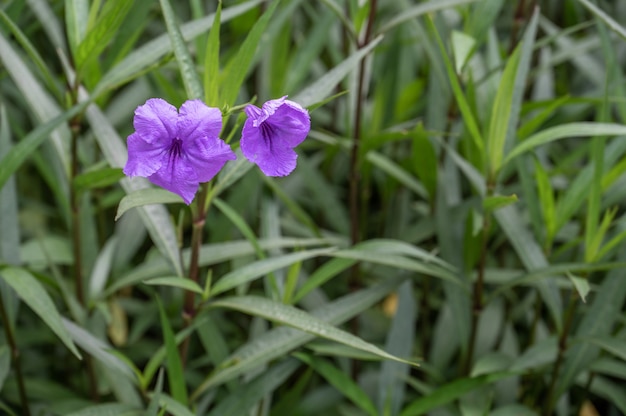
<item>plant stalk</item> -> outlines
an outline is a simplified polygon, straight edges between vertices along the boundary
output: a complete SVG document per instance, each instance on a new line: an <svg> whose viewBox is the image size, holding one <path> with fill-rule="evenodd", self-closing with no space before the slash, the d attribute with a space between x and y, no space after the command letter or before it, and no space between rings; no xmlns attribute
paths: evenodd
<svg viewBox="0 0 626 416"><path fill-rule="evenodd" d="M192 227L191 254L188 274L188 278L197 284L199 280L199 254L202 243L202 236L206 219L206 213L205 204L208 192L208 184L202 184L201 190L196 201L197 205L194 214ZM185 291L183 309L183 317L185 329L191 325L196 314L195 293L192 291ZM179 350L181 361L184 367L187 359L190 337L190 335L183 340Z"/></svg>
<svg viewBox="0 0 626 416"><path fill-rule="evenodd" d="M74 261L74 275L76 295L81 306L85 307L85 300L82 269L82 255L81 244L80 221L80 209L78 196L73 185L73 180L78 174L79 167L78 164L78 155L77 153L78 137L80 129L80 122L78 118L73 118L70 123L71 131L71 144L70 199L71 212L73 253Z"/></svg>
<svg viewBox="0 0 626 416"><path fill-rule="evenodd" d="M20 400L22 407L23 414L26 416L30 416L30 412L21 365L20 353L14 336L13 329L10 324L9 320L2 297L0 295L0 313L6 336L11 352L12 363L13 363L17 381Z"/></svg>
<svg viewBox="0 0 626 416"><path fill-rule="evenodd" d="M359 153L362 130L361 127L365 90L365 59L361 59L359 66L356 105L354 117L354 137L350 154L349 189L350 221L350 232L351 242L354 247L361 239L360 220L361 209L360 202L360 184L359 161ZM364 36L362 40L357 46L360 48L368 44L370 40L377 9L377 0L372 0L370 6L369 14ZM360 273L359 263L355 263L351 268L348 286L351 291L355 291L359 289L360 285L359 277ZM354 359L352 369L352 378L356 381L358 377L359 369L359 361ZM351 320L351 330L354 335L358 335L359 328L357 316Z"/></svg>
<svg viewBox="0 0 626 416"><path fill-rule="evenodd" d="M557 398L555 395L555 390L561 366L568 346L567 341L568 336L576 309L577 303L577 296L575 291L571 291L569 304L565 314L565 321L564 326L559 338L558 349L558 354L553 369L546 399L543 415L548 416L552 414Z"/></svg>
<svg viewBox="0 0 626 416"><path fill-rule="evenodd" d="M490 214L486 214L483 224L482 233L481 251L478 268L477 278L473 288L473 294L472 317L468 350L463 371L464 375L469 375L472 365L480 315L483 309L484 277L486 262L488 236L491 220Z"/></svg>

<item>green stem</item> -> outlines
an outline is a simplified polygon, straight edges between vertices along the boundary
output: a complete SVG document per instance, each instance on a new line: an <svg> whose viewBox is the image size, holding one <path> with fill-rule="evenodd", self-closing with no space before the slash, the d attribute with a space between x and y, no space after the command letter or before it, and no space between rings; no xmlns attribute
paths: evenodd
<svg viewBox="0 0 626 416"><path fill-rule="evenodd" d="M78 175L78 164L77 145L80 128L80 120L77 118L73 118L70 123L72 135L71 136L71 160L70 183L70 201L71 211L72 233L73 252L74 264L74 275L76 295L81 306L85 307L85 301L82 271L82 255L81 244L80 221L80 210L78 196L73 185L74 178Z"/></svg>
<svg viewBox="0 0 626 416"><path fill-rule="evenodd" d="M465 375L469 375L472 365L475 346L478 329L479 318L484 306L483 302L484 284L484 275L486 266L486 262L488 235L490 226L490 214L486 213L483 224L481 249L476 282L474 283L473 294L472 317L468 350L463 371Z"/></svg>
<svg viewBox="0 0 626 416"><path fill-rule="evenodd" d="M361 213L360 200L360 183L359 160L359 151L362 131L361 127L363 108L365 96L365 59L361 59L359 67L356 104L354 123L354 139L352 145L350 157L349 192L350 216L350 225L351 241L352 245L356 245L361 239L360 230L360 217ZM363 39L358 46L363 47L369 43L371 36L377 8L377 0L372 0L370 6L368 21ZM360 274L359 263L356 263L351 269L349 281L349 286L351 291L356 291L360 286ZM352 378L356 381L360 369L358 360L354 360L352 370ZM354 335L358 335L359 330L358 319L356 316L351 322L351 330Z"/></svg>
<svg viewBox="0 0 626 416"><path fill-rule="evenodd" d="M205 204L208 192L208 184L201 184L201 189L195 202L195 209L192 209L193 215L191 250L191 254L188 274L188 278L198 284L199 278L199 254L202 243L202 236L204 228L208 206ZM183 317L185 329L191 325L197 312L195 301L195 293L192 291L185 291L183 309ZM184 368L187 358L190 337L188 336L183 340L179 351L182 363Z"/></svg>
<svg viewBox="0 0 626 416"><path fill-rule="evenodd" d="M24 381L24 379L21 367L21 362L19 350L16 343L12 327L9 321L8 317L2 297L0 295L0 313L6 336L11 352L12 361L15 370L19 393L23 414L26 416L30 416L30 412Z"/></svg>
<svg viewBox="0 0 626 416"><path fill-rule="evenodd" d="M577 303L577 296L575 291L572 291L568 307L565 314L564 326L559 338L557 357L552 372L550 385L547 393L543 415L547 416L551 415L558 398L555 391L560 369L568 346L567 341L568 336L576 309Z"/></svg>

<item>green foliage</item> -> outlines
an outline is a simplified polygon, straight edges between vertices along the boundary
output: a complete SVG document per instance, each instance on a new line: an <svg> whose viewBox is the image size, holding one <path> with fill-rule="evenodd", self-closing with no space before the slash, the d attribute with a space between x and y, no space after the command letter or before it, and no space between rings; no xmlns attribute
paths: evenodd
<svg viewBox="0 0 626 416"><path fill-rule="evenodd" d="M626 95L623 53L626 36L624 8L619 2L572 0L535 2L492 0L368 1L346 0L290 1L7 0L0 7L0 413L59 415L237 415L549 415L626 413L625 269L626 265ZM133 110L152 97L161 97L178 106L186 99L200 99L224 112L222 137L238 154L197 195L198 205L185 206L179 196L121 173L128 156L124 140L133 131ZM246 105L286 95L309 110L313 129L299 148L297 169L286 178L267 178L238 150Z"/></svg>

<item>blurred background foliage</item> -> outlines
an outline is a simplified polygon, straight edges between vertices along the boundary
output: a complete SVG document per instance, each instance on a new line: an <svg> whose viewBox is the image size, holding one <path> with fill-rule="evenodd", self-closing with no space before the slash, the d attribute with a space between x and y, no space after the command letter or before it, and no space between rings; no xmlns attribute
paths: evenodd
<svg viewBox="0 0 626 416"><path fill-rule="evenodd" d="M0 285L0 413L11 415L314 415L613 415L626 414L625 218L626 176L626 93L625 88L626 3L597 0L430 0L225 1L217 20L218 1L120 0L5 0L0 3ZM184 277L189 266L192 220L188 208L138 179L126 180L121 172L134 109L151 97L160 97L177 106L199 92L207 103L229 111L234 106L288 95L311 111L312 131L299 150L298 168L287 178L268 178L243 159L228 164L212 185L199 262L201 278L197 284ZM242 116L227 116L223 138L237 148ZM192 319L181 314L185 296L194 295L198 310Z"/></svg>

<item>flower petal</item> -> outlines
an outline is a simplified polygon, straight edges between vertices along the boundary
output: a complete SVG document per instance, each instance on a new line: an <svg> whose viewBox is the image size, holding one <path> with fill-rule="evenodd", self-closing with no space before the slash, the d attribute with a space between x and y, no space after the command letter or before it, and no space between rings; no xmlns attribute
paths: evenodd
<svg viewBox="0 0 626 416"><path fill-rule="evenodd" d="M262 109L266 116L269 117L273 115L277 109L283 105L285 103L287 96L280 97L282 98L267 101L263 104Z"/></svg>
<svg viewBox="0 0 626 416"><path fill-rule="evenodd" d="M164 162L162 167L147 178L154 184L168 190L181 196L187 205L191 203L198 189L199 181L193 169L184 156L176 156L170 155Z"/></svg>
<svg viewBox="0 0 626 416"><path fill-rule="evenodd" d="M310 117L307 111L298 104L292 101L284 100L283 104L273 110L273 114L264 122L270 123L274 131L279 132L279 136L284 140L292 147L299 145L307 136L310 130Z"/></svg>
<svg viewBox="0 0 626 416"><path fill-rule="evenodd" d="M147 142L152 143L158 141L169 142L176 137L178 113L176 108L162 99L158 98L147 99L144 105L137 107L133 122L136 133L142 136Z"/></svg>
<svg viewBox="0 0 626 416"><path fill-rule="evenodd" d="M185 144L185 151L188 164L192 167L200 183L210 181L221 169L227 161L236 159L236 155L224 141L217 137L202 137Z"/></svg>
<svg viewBox="0 0 626 416"><path fill-rule="evenodd" d="M177 125L178 133L178 137L184 141L185 145L199 138L205 137L214 138L218 137L222 127L222 114L220 110L216 108L206 106L201 100L187 100L181 107Z"/></svg>
<svg viewBox="0 0 626 416"><path fill-rule="evenodd" d="M278 132L270 138L265 138L260 128L254 127L253 120L248 119L244 125L240 144L243 155L252 163L256 163L264 174L268 176L285 176L291 173L296 167L297 154L291 147L285 139L282 132Z"/></svg>
<svg viewBox="0 0 626 416"><path fill-rule="evenodd" d="M152 143L147 142L145 138L137 133L133 133L127 138L128 150L128 159L122 172L128 176L141 176L146 177L151 175L161 167L167 157L167 150L168 144L160 141Z"/></svg>

